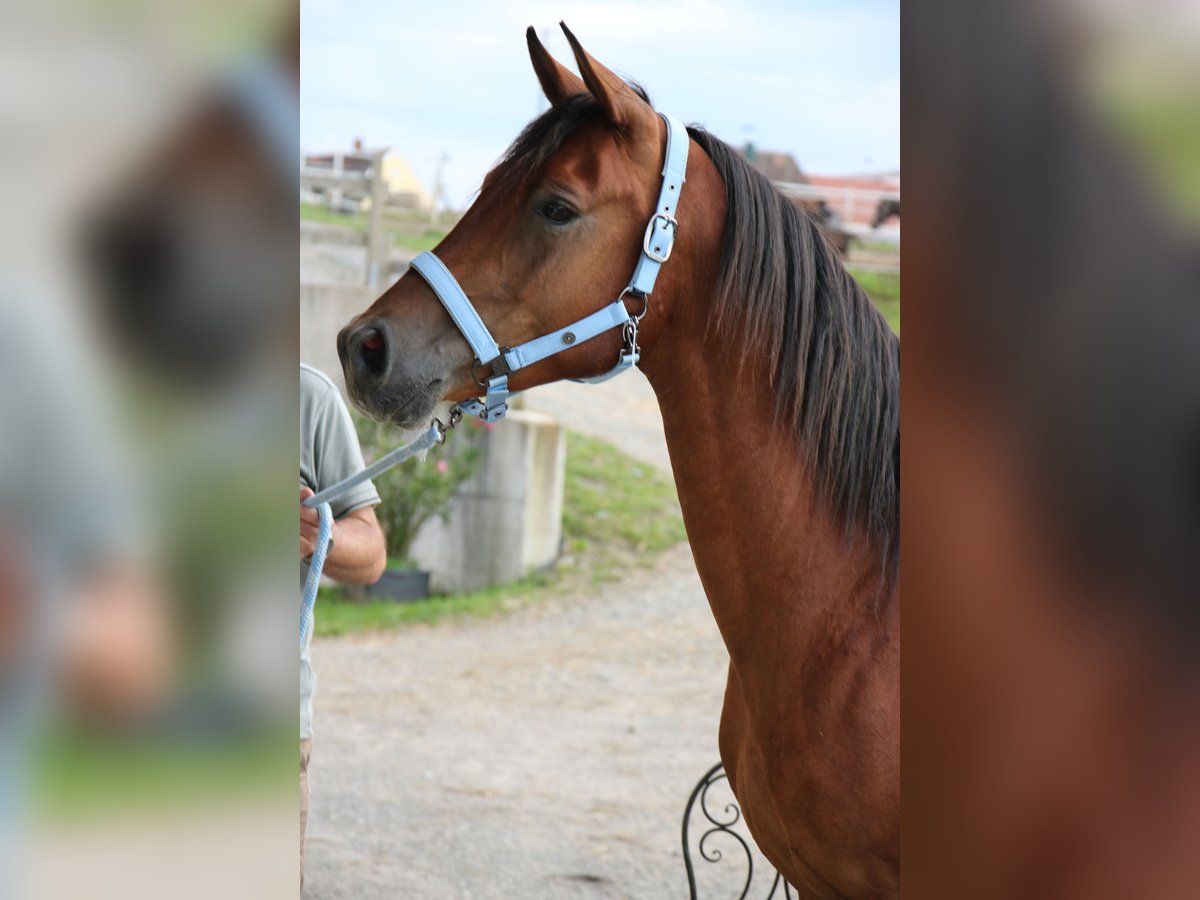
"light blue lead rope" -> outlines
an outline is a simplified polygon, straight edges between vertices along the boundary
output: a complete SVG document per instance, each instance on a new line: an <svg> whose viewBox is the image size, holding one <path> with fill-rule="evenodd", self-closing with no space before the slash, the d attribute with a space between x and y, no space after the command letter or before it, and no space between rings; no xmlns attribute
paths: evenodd
<svg viewBox="0 0 1200 900"><path fill-rule="evenodd" d="M330 543L332 527L332 511L328 502L317 505L319 520L318 533L313 553L311 557L303 592L300 619L300 648L304 647L308 633L312 626L314 607L318 591L321 575Z"/></svg>
<svg viewBox="0 0 1200 900"><path fill-rule="evenodd" d="M330 543L333 519L330 501L343 495L353 488L411 457L428 450L442 441L447 431L457 423L459 417L452 413L449 426L443 426L437 419L424 434L411 443L390 452L359 472L305 499L303 505L318 510L319 520L318 533L303 590L300 620L300 647L303 648L313 621L313 613L321 576Z"/></svg>

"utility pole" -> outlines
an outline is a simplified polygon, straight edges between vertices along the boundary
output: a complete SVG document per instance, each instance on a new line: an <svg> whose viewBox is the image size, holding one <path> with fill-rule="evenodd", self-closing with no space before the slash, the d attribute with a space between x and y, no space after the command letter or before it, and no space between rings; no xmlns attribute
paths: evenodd
<svg viewBox="0 0 1200 900"><path fill-rule="evenodd" d="M367 285L373 290L378 290L381 286L384 275L384 270L390 259L390 249L384 240L383 213L387 198L387 191L382 172L383 160L386 150L381 150L372 155L370 190L370 205L368 217L367 244L367 270L366 275Z"/></svg>
<svg viewBox="0 0 1200 900"><path fill-rule="evenodd" d="M430 228L436 228L439 211L439 204L444 190L442 182L445 162L450 158L443 148L439 155L436 168L433 189L431 195L430 215L429 224Z"/></svg>

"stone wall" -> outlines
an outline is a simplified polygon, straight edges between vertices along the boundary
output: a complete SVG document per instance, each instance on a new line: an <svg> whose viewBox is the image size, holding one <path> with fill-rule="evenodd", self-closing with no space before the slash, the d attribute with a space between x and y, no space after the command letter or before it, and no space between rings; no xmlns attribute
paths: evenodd
<svg viewBox="0 0 1200 900"><path fill-rule="evenodd" d="M371 292L364 286L302 284L300 292L300 360L326 372L338 386L343 384L342 370L337 355L335 341L338 331L355 316L367 308L372 300Z"/></svg>

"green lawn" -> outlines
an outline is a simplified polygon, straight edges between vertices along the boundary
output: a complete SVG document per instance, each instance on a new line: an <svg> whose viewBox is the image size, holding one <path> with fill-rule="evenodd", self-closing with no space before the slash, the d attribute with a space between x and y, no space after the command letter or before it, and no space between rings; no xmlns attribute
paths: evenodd
<svg viewBox="0 0 1200 900"><path fill-rule="evenodd" d="M336 636L359 632L384 631L407 625L435 623L449 618L482 617L519 606L553 583L552 575L543 573L506 585L493 587L472 593L433 597L426 600L404 603L373 599L362 601L348 600L336 587L322 587L319 592L315 618L315 636Z"/></svg>
<svg viewBox="0 0 1200 900"><path fill-rule="evenodd" d="M1187 41L1149 41L1149 33L1101 50L1092 63L1090 85L1095 107L1130 151L1132 160L1139 165L1163 208L1184 228L1200 228L1200 104L1196 103L1195 87L1198 70L1194 48Z"/></svg>
<svg viewBox="0 0 1200 900"><path fill-rule="evenodd" d="M897 244L893 242L881 240L875 240L856 238L856 243L852 243L850 247L861 246L863 250L870 252L887 253L895 253L897 250Z"/></svg>
<svg viewBox="0 0 1200 900"><path fill-rule="evenodd" d="M633 564L646 564L657 554L687 539L673 480L646 464L633 460L602 440L571 433L568 438L563 528L568 551L585 565L593 580L606 580Z"/></svg>
<svg viewBox="0 0 1200 900"><path fill-rule="evenodd" d="M864 271L849 267L849 271L865 291L896 333L900 334L900 273Z"/></svg>
<svg viewBox="0 0 1200 900"><path fill-rule="evenodd" d="M428 228L418 232L396 231L392 232L394 245L417 253L434 249L445 236L445 232L438 229Z"/></svg>
<svg viewBox="0 0 1200 900"><path fill-rule="evenodd" d="M114 736L82 729L58 729L41 738L34 757L32 792L35 808L43 816L59 819L154 809L177 808L229 801L264 793L285 796L288 790L294 790L294 774L284 777L290 770L286 762L295 765L295 727L221 739L151 735Z"/></svg>
<svg viewBox="0 0 1200 900"><path fill-rule="evenodd" d="M345 213L332 211L323 205L300 203L300 219L304 220L350 228L359 231L365 231L367 224L367 216L362 213Z"/></svg>
<svg viewBox="0 0 1200 900"><path fill-rule="evenodd" d="M537 573L516 583L465 594L437 597L414 603L396 603L384 600L355 601L346 599L337 588L322 588L316 608L315 635L326 636L381 630L466 616L483 617L541 599L555 592L583 585L593 586L615 578L631 566L649 566L660 552L687 539L673 481L648 465L633 460L606 442L569 432L564 490L564 540L566 555L553 572Z"/></svg>
<svg viewBox="0 0 1200 900"><path fill-rule="evenodd" d="M412 217L401 220L385 214L385 229L392 239L395 246L415 252L431 250L445 237L446 231L442 229L427 227L427 217ZM366 214L361 212L351 213L334 212L321 205L302 203L300 207L300 218L304 220L343 227L362 232L366 230L368 222Z"/></svg>

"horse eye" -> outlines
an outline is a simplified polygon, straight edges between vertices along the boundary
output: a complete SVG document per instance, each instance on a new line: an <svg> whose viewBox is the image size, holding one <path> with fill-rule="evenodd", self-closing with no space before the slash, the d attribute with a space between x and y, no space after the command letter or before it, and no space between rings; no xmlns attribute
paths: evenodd
<svg viewBox="0 0 1200 900"><path fill-rule="evenodd" d="M569 207L564 204L557 201L549 201L541 206L539 210L540 215L555 224L565 224L575 217L575 212Z"/></svg>

